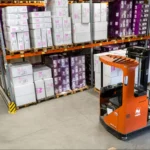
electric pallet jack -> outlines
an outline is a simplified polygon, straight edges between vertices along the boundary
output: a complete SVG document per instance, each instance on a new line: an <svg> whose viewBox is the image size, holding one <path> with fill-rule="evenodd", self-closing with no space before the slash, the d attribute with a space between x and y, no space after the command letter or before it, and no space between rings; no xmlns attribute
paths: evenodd
<svg viewBox="0 0 150 150"><path fill-rule="evenodd" d="M146 90L141 86L136 86L135 88L134 81L135 83L134 77L135 79L135 68L140 64L137 60L126 57L113 55L106 55L100 57L100 61L105 64L119 68L123 71L123 83L120 83L116 85L109 85L105 87L102 87L100 93L100 120L102 124L107 130L118 138L123 140L127 140L130 134L141 129L145 128L150 126L149 120L148 101Z"/></svg>

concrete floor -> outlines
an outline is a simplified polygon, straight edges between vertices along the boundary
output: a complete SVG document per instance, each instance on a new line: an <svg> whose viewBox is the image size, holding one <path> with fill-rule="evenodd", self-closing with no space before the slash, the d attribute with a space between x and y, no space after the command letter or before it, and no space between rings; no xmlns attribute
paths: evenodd
<svg viewBox="0 0 150 150"><path fill-rule="evenodd" d="M99 109L98 94L91 90L87 90L89 91L82 92L68 96L42 103L41 104L21 109L14 115L8 114L5 104L1 97L0 102L0 149L107 149L111 147L115 147L117 149L150 149L150 132L148 131L143 134L143 133L136 137L130 140L125 142L117 139L105 130L99 122Z"/></svg>

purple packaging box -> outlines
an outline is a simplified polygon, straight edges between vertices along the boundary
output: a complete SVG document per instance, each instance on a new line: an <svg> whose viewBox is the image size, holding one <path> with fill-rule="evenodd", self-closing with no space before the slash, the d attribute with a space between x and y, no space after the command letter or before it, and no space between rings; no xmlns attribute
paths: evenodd
<svg viewBox="0 0 150 150"><path fill-rule="evenodd" d="M73 66L71 68L71 73L72 75L78 73L79 71L79 66L77 65Z"/></svg>
<svg viewBox="0 0 150 150"><path fill-rule="evenodd" d="M79 74L77 72L76 74L72 74L71 79L72 83L74 81L78 81L79 79Z"/></svg>
<svg viewBox="0 0 150 150"><path fill-rule="evenodd" d="M61 58L60 61L60 67L69 67L69 63L68 58Z"/></svg>
<svg viewBox="0 0 150 150"><path fill-rule="evenodd" d="M61 76L61 68L53 68L53 77Z"/></svg>
<svg viewBox="0 0 150 150"><path fill-rule="evenodd" d="M71 90L70 89L70 84L66 84L62 86L63 93L64 92Z"/></svg>
<svg viewBox="0 0 150 150"><path fill-rule="evenodd" d="M70 83L70 79L69 76L64 76L66 77L62 77L62 85L64 85Z"/></svg>
<svg viewBox="0 0 150 150"><path fill-rule="evenodd" d="M122 49L126 48L126 43L121 43L120 45L119 43L119 48Z"/></svg>
<svg viewBox="0 0 150 150"><path fill-rule="evenodd" d="M62 84L62 77L54 77L54 85L56 85L57 86Z"/></svg>
<svg viewBox="0 0 150 150"><path fill-rule="evenodd" d="M55 94L62 93L63 92L63 88L62 85L57 85L59 86L55 86Z"/></svg>
<svg viewBox="0 0 150 150"><path fill-rule="evenodd" d="M86 71L85 70L85 64L82 64L78 66L78 69L79 73L82 72Z"/></svg>
<svg viewBox="0 0 150 150"><path fill-rule="evenodd" d="M60 68L61 72L61 74L60 72L61 76L69 76L69 67L65 67L67 68Z"/></svg>
<svg viewBox="0 0 150 150"><path fill-rule="evenodd" d="M58 68L59 66L58 61L59 59L57 55L53 56L48 56L44 57L44 61L46 65L52 68Z"/></svg>

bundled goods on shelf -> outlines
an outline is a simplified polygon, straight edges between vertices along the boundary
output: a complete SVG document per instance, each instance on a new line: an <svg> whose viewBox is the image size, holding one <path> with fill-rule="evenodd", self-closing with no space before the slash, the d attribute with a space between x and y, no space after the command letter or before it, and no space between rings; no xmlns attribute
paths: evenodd
<svg viewBox="0 0 150 150"><path fill-rule="evenodd" d="M107 39L107 33L108 25L107 18L108 14L107 14L108 12L107 3L93 3L93 40L102 40Z"/></svg>
<svg viewBox="0 0 150 150"><path fill-rule="evenodd" d="M9 64L10 77L10 81L11 87L9 87L12 92L13 97L11 97L11 100L16 102L16 106L20 106L31 103L36 102L35 91L33 80L33 72L32 65L30 63L24 62L19 62L21 63L17 63Z"/></svg>
<svg viewBox="0 0 150 150"><path fill-rule="evenodd" d="M2 9L2 17L3 25L4 35L5 39L6 47L9 51L14 51L30 49L30 45L29 30L27 19L28 19L27 6L10 6Z"/></svg>
<svg viewBox="0 0 150 150"><path fill-rule="evenodd" d="M53 45L52 40L51 30L52 26L51 19L51 12L49 11L37 11L35 12L29 12L29 24L31 40L31 44L33 48L37 48L48 47Z"/></svg>
<svg viewBox="0 0 150 150"><path fill-rule="evenodd" d="M103 52L105 53L94 54L94 65L95 81L95 88L99 90L100 90L101 87L110 85L115 84L122 82L122 70L120 70L120 69L113 66L108 66L110 65L103 64L103 70L101 70L101 63L99 59L99 57L105 55L109 54L118 55L124 56L126 55L126 51L124 50L116 50L118 51ZM102 82L104 83L101 83L101 75L103 72L103 78Z"/></svg>
<svg viewBox="0 0 150 150"><path fill-rule="evenodd" d="M127 36L132 35L131 25L132 21L132 13L133 1L129 0L116 0L114 1L109 3L109 21L108 32L109 36L113 38L116 37L123 37Z"/></svg>
<svg viewBox="0 0 150 150"><path fill-rule="evenodd" d="M36 97L38 101L43 100L46 98L54 97L54 87L52 75L51 68L48 67L44 65L36 65L38 66L34 66L33 69L34 80L36 93Z"/></svg>
<svg viewBox="0 0 150 150"><path fill-rule="evenodd" d="M51 67L54 80L54 84L55 94L57 94L64 93L70 90L70 78L69 65L69 61L68 57L53 55L55 56L51 55L53 56L46 56L45 59L45 64L50 67Z"/></svg>
<svg viewBox="0 0 150 150"><path fill-rule="evenodd" d="M81 56L71 56L70 59L70 63L71 79L71 86L72 90L81 88L86 86L86 80L85 73L86 75L85 68L85 56L83 55Z"/></svg>
<svg viewBox="0 0 150 150"><path fill-rule="evenodd" d="M51 10L52 14L52 22L53 26L52 28L54 44L55 46L68 45L72 44L72 40L71 25L71 19L68 15L68 1L66 0L52 0L51 5L52 6L48 7L48 10Z"/></svg>
<svg viewBox="0 0 150 150"><path fill-rule="evenodd" d="M133 34L136 35L146 35L147 31L147 27L149 12L149 6L148 4L144 4L144 2L145 1L141 1L136 0L135 3L133 13L133 21L132 26ZM142 4L141 2L142 2L143 2Z"/></svg>
<svg viewBox="0 0 150 150"><path fill-rule="evenodd" d="M74 3L70 4L70 13L72 24L73 39L73 43L77 44L78 43L90 42L91 40L91 34L90 29L91 31L90 26L91 26L90 21L90 7L89 3Z"/></svg>

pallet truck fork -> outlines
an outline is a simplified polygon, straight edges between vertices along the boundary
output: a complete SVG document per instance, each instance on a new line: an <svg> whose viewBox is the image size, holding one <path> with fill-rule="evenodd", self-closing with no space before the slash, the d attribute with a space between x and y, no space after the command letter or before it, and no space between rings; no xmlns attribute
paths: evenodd
<svg viewBox="0 0 150 150"><path fill-rule="evenodd" d="M123 83L120 83L116 85L111 85L104 87L101 88L100 95L100 120L102 124L107 130L118 138L123 140L127 140L130 134L136 131L149 127L148 116L148 100L146 92L141 86L134 86L135 70L139 63L136 60L122 56L110 55L100 56L100 61L108 65L116 67L122 70L123 72Z"/></svg>

